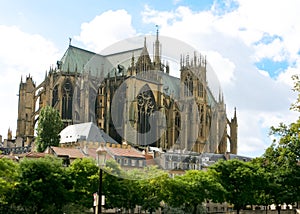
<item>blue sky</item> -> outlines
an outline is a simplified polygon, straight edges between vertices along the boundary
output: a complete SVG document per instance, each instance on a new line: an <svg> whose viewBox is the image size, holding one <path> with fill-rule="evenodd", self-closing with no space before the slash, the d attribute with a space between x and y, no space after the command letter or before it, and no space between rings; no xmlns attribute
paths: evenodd
<svg viewBox="0 0 300 214"><path fill-rule="evenodd" d="M261 155L272 140L268 135L269 126L284 122L288 123L297 119L298 113L289 111L289 106L295 99L295 95L292 91L291 75L300 73L300 26L297 20L300 4L298 0L200 0L175 0L171 1L151 0L147 1L131 0L110 0L70 1L44 0L10 1L0 0L0 99L1 103L0 116L0 133L5 139L9 126L15 134L17 118L17 96L20 79L30 73L39 85L46 71L61 58L68 45L71 36L73 45L97 52L117 41L134 36L146 34L155 34L155 25L159 25L161 35L172 37L186 42L191 45L205 55L219 79L223 90L229 118L233 115L233 110L236 106L239 125L239 153L244 155L253 156Z"/></svg>

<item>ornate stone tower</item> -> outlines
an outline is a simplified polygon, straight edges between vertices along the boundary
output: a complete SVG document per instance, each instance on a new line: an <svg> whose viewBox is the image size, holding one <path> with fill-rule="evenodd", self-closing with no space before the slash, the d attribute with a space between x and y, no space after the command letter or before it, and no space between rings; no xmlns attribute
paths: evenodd
<svg viewBox="0 0 300 214"><path fill-rule="evenodd" d="M181 74L180 79L181 83L180 88L180 100L182 104L183 111L181 117L183 118L182 135L181 142L184 143L183 148L188 148L188 150L192 150L201 153L210 149L207 146L209 138L210 127L211 119L211 108L207 102L207 96L208 90L206 78L206 60L200 55L198 58L194 52L194 56L191 60L188 54L186 57L182 56L180 62L180 70Z"/></svg>
<svg viewBox="0 0 300 214"><path fill-rule="evenodd" d="M229 138L230 142L230 153L235 154L237 154L237 130L238 126L236 112L236 108L234 112L234 116L231 120L230 122L228 119L228 123L230 128L230 134Z"/></svg>
<svg viewBox="0 0 300 214"><path fill-rule="evenodd" d="M26 79L24 83L23 84L22 77L19 87L19 93L18 112L17 129L16 133L16 137L22 137L24 141L28 144L30 143L34 136L35 112L35 96L34 92L36 87L33 81L31 76L29 75Z"/></svg>

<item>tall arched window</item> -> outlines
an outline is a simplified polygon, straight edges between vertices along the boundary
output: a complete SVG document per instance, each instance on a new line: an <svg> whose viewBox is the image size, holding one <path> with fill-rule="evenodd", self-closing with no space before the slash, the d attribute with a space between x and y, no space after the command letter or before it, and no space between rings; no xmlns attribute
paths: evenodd
<svg viewBox="0 0 300 214"><path fill-rule="evenodd" d="M199 123L200 121L199 126L199 135L200 137L204 137L204 124L205 126L204 121L204 107L203 105L199 105L198 107L199 121L200 119Z"/></svg>
<svg viewBox="0 0 300 214"><path fill-rule="evenodd" d="M198 96L202 98L204 97L204 90L203 83L199 82L198 85Z"/></svg>
<svg viewBox="0 0 300 214"><path fill-rule="evenodd" d="M63 85L62 88L62 119L72 119L72 105L73 89L71 81L68 78Z"/></svg>
<svg viewBox="0 0 300 214"><path fill-rule="evenodd" d="M189 74L188 74L185 79L184 82L184 95L187 96L192 96L193 94L193 80L191 75Z"/></svg>
<svg viewBox="0 0 300 214"><path fill-rule="evenodd" d="M176 142L180 134L181 125L181 121L180 112L176 111L175 118L175 142Z"/></svg>
<svg viewBox="0 0 300 214"><path fill-rule="evenodd" d="M52 95L52 107L53 107L57 104L58 100L58 85L56 85L53 90Z"/></svg>
<svg viewBox="0 0 300 214"><path fill-rule="evenodd" d="M150 125L150 117L152 113L156 110L156 105L153 93L148 85L144 85L137 97L138 109L138 132L141 133L145 133L149 132L151 128ZM148 145L147 140L149 139L138 139L140 140L140 144Z"/></svg>

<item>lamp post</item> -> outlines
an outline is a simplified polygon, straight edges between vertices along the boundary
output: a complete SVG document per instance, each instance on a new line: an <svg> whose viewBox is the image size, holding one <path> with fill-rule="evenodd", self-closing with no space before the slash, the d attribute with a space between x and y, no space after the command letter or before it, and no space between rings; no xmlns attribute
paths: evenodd
<svg viewBox="0 0 300 214"><path fill-rule="evenodd" d="M101 214L102 197L102 177L103 173L102 168L103 167L105 166L106 158L106 156L107 152L105 147L104 144L100 144L100 147L96 150L97 156L97 162L100 170L99 171L99 179L98 196L98 204L96 208L99 208L95 210L98 211L95 213L100 214Z"/></svg>

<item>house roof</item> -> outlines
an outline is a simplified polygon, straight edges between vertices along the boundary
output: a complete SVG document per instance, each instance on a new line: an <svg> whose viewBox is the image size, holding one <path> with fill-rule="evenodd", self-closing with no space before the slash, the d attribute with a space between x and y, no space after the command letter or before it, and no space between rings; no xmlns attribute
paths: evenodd
<svg viewBox="0 0 300 214"><path fill-rule="evenodd" d="M46 154L45 153L35 152L30 152L26 153L18 155L20 157L34 158L38 158L45 157Z"/></svg>
<svg viewBox="0 0 300 214"><path fill-rule="evenodd" d="M72 125L68 126L60 132L60 138L61 136L60 142L61 144L80 141L98 142L103 143L107 143L118 144L117 142L102 130L97 127L94 123L90 122L88 123L84 123Z"/></svg>
<svg viewBox="0 0 300 214"><path fill-rule="evenodd" d="M110 155L115 156L129 157L134 158L141 158L145 159L145 157L142 153L135 149L131 147L129 148L120 148L106 147L107 150Z"/></svg>
<svg viewBox="0 0 300 214"><path fill-rule="evenodd" d="M67 156L72 159L78 158L82 158L86 157L80 149L76 148L70 148L54 147L53 146L50 148L54 154L55 155L59 157L63 156Z"/></svg>

